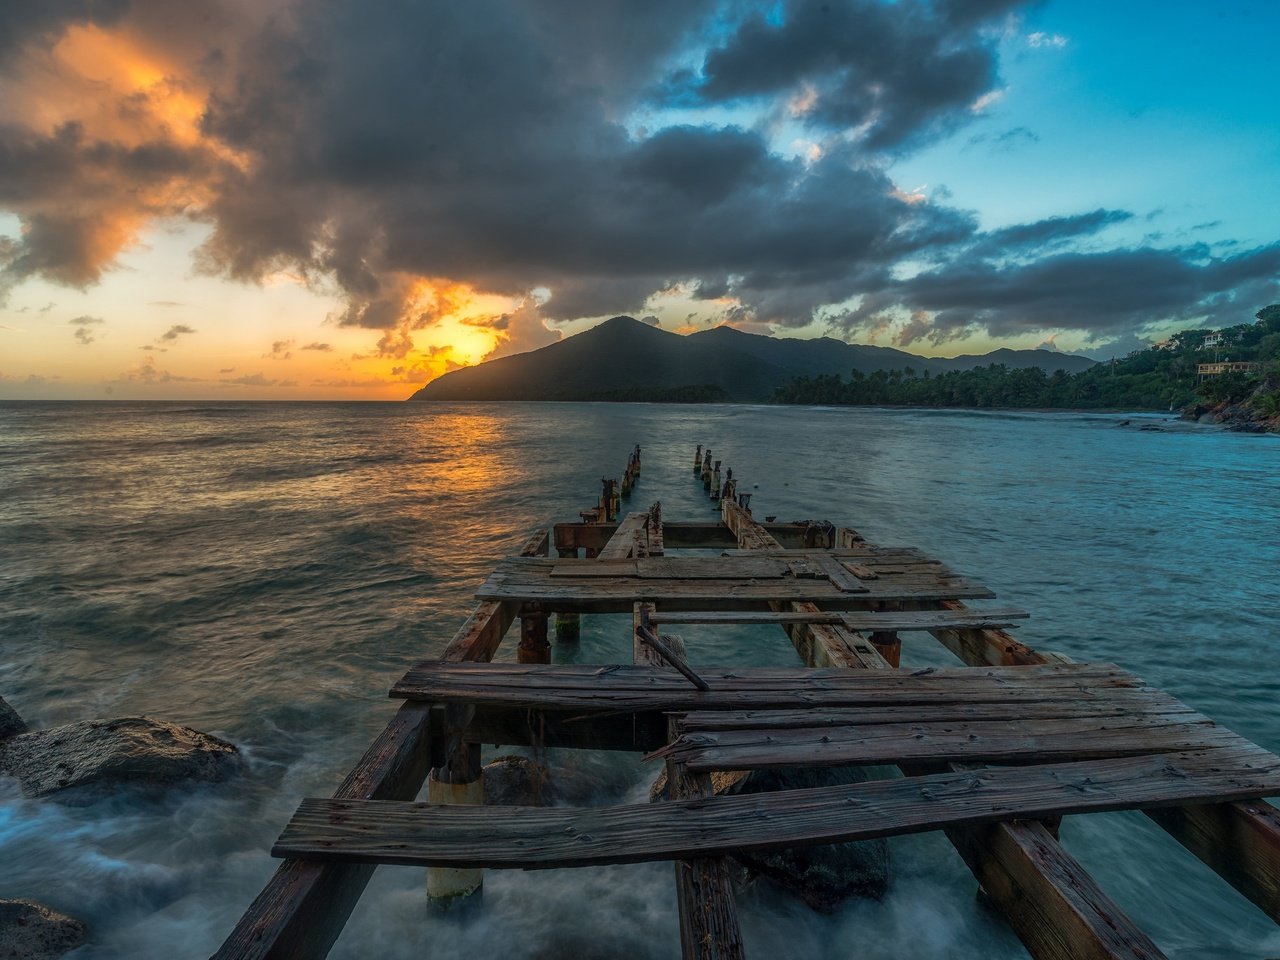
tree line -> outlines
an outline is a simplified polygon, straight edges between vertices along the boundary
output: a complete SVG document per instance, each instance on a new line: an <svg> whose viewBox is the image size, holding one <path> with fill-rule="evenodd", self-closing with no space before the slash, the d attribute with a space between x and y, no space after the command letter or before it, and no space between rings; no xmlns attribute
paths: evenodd
<svg viewBox="0 0 1280 960"><path fill-rule="evenodd" d="M1010 368L1001 364L933 375L909 368L865 374L854 369L848 379L833 375L796 378L776 391L774 399L781 404L890 405L996 408L1097 408L1173 410L1201 401L1280 405L1280 307L1277 303L1258 312L1258 322L1223 329L1224 347L1205 349L1202 345L1211 329L1186 330L1173 335L1165 345L1132 352L1124 358L1098 364L1074 375L1060 369L1050 374L1039 368ZM1264 369L1256 374L1226 374L1198 381L1196 365L1228 356L1233 360L1262 360ZM1274 380L1277 390L1267 388Z"/></svg>

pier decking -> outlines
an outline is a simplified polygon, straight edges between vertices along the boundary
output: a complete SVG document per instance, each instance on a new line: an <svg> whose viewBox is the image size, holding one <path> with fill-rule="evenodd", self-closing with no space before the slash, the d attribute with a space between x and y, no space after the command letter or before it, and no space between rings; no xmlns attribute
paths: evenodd
<svg viewBox="0 0 1280 960"><path fill-rule="evenodd" d="M700 447L693 470L720 507L720 523L664 521L660 507L619 517L621 498L637 488L642 463L636 447L621 483L606 481L600 501L577 522L538 533L479 587L476 608L440 657L412 666L390 693L404 705L331 799L305 799L272 850L285 861L217 954L221 958L324 956L378 863L425 866L435 896L466 896L480 887L482 869L530 869L671 860L675 865L683 955L691 959L744 957L728 858L735 853L942 830L1035 958L1164 956L1056 840L1059 817L1140 808L1271 917L1280 921L1280 811L1257 798L1280 794L1280 760L1113 664L1079 664L1036 651L1007 633L1028 614L1006 606L974 610L962 601L995 595L914 548L870 545L853 530L819 522L761 523ZM668 778L670 800L638 805L539 808L480 806L480 742L644 753ZM676 627L781 626L804 665L790 668L692 667ZM574 637L579 615L631 614L632 663L551 664L549 617ZM734 785L753 770L850 765L896 766L903 775L840 786L735 795ZM953 668L900 669L900 633L913 631L931 634L964 664ZM516 619L521 622L516 664L491 661ZM720 556L679 556L678 549L720 550ZM427 803L415 799L431 771Z"/></svg>

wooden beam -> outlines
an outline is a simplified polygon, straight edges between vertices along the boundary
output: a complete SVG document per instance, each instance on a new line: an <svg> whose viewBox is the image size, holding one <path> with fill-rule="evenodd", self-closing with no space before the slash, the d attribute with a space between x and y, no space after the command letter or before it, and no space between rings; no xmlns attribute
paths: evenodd
<svg viewBox="0 0 1280 960"><path fill-rule="evenodd" d="M285 860L252 903L216 953L213 960L277 960L325 957L339 934L373 872L372 864L323 864L311 861ZM335 800L411 800L417 795L431 766L428 745L430 707L426 704L405 703L334 793Z"/></svg>
<svg viewBox="0 0 1280 960"><path fill-rule="evenodd" d="M732 880L728 861L723 856L675 860L675 869L683 960L745 960L736 912ZM691 774L674 760L667 763L668 791L672 799L688 799L714 796L710 775ZM671 666L654 647L637 640L634 646L634 662L658 667ZM640 603L633 610L633 626L636 637L652 615L652 605ZM666 635L663 639L668 647L684 656L684 642L678 635Z"/></svg>
<svg viewBox="0 0 1280 960"><path fill-rule="evenodd" d="M644 555L639 545L644 540L648 514L644 512L632 512L617 527L597 557L601 561L625 559Z"/></svg>
<svg viewBox="0 0 1280 960"><path fill-rule="evenodd" d="M1175 811L1152 811L1147 814L1196 857L1205 863L1273 920L1280 923L1280 816L1270 804L1256 800L1221 804L1185 806ZM970 631L938 631L933 634L963 662L970 664L1031 664L1055 662L1058 658L1020 643L1000 629ZM958 612L966 610L965 604L956 601L939 604L942 608Z"/></svg>
<svg viewBox="0 0 1280 960"><path fill-rule="evenodd" d="M375 869L368 865L326 864L285 860L251 904L213 957L217 960L279 960L324 957L335 942ZM431 706L423 703L404 703L333 794L338 799L409 800L417 796L430 770ZM518 606L504 603L481 603L449 642L441 658L450 662L490 659L514 620ZM544 528L529 536L521 549L529 555L545 554L549 535Z"/></svg>
<svg viewBox="0 0 1280 960"><path fill-rule="evenodd" d="M1043 825L1032 820L1000 825L947 831L947 835L988 895L996 903L1018 906L1005 912L1006 919L1032 956L1044 960L1094 960L1098 958L1125 958L1129 960L1163 960L1165 955L1140 929L1136 927L1074 858L1067 855Z"/></svg>
<svg viewBox="0 0 1280 960"><path fill-rule="evenodd" d="M653 615L652 622L661 624L753 625L803 623L839 625L854 631L875 630L890 630L898 632L923 631L945 628L982 628L1017 626L1016 621L1030 615L1013 607L979 611L889 611L843 612L816 610L811 612L780 611L660 612Z"/></svg>
<svg viewBox="0 0 1280 960"><path fill-rule="evenodd" d="M961 854L979 882L996 877L1026 878L1021 888L1015 883L993 884L990 897L1036 960L1103 960L1149 960L1160 955L1138 927L1102 892L1080 865L1051 837L1042 844L1043 827L1033 822L1002 822L983 828L988 836L975 836L970 829L952 828L946 833ZM865 542L855 529L844 527L836 529L836 550L853 549L875 556L885 550ZM871 651L861 664L871 669L888 669L889 663L864 638L863 643ZM1029 890L1037 902L1029 908L1023 901L1023 890ZM797 648L805 655L807 646L797 642ZM811 654L804 659L812 666Z"/></svg>
<svg viewBox="0 0 1280 960"><path fill-rule="evenodd" d="M688 733L666 751L683 762L693 771L766 769L770 768L894 764L917 762L1012 763L1054 762L1178 752L1241 745L1246 741L1202 716L1181 708L1170 714L1133 711L1123 716L1080 717L982 721L915 721L861 726L751 729L712 732L704 730Z"/></svg>
<svg viewBox="0 0 1280 960"><path fill-rule="evenodd" d="M1237 748L1069 763L963 771L800 790L612 807L561 808L437 806L431 804L305 799L272 852L277 856L363 862L522 869L596 865L726 855L739 850L775 850L817 843L835 843L1001 821L1159 806L1280 792L1280 759L1252 744Z"/></svg>

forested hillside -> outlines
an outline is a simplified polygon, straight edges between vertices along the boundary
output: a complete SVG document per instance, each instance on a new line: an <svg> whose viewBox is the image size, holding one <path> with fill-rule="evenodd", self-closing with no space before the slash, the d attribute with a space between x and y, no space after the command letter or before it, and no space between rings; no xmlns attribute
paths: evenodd
<svg viewBox="0 0 1280 960"><path fill-rule="evenodd" d="M910 368L866 374L854 370L848 379L834 375L799 377L777 391L774 398L781 403L963 407L1132 409L1162 410L1244 404L1262 416L1274 416L1280 409L1280 310L1280 303L1257 312L1257 322L1222 329L1222 345L1205 348L1205 338L1216 331L1201 329L1180 331L1163 344L1072 374L1061 370L1050 374L1039 368L1013 369L998 364L936 375ZM1197 364L1227 359L1262 362L1262 370L1252 374L1223 374L1198 383Z"/></svg>

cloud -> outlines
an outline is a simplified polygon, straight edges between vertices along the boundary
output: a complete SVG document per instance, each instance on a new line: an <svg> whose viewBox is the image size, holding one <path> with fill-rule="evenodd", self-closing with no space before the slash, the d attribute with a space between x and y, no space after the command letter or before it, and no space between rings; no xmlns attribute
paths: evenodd
<svg viewBox="0 0 1280 960"><path fill-rule="evenodd" d="M158 339L162 342L171 343L177 341L181 336L193 334L198 331L186 324L177 324L172 326L163 334Z"/></svg>
<svg viewBox="0 0 1280 960"><path fill-rule="evenodd" d="M981 133L970 136L967 142L970 146L986 144L991 153L1010 153L1021 147L1040 141L1040 136L1024 126L1017 126L997 134Z"/></svg>
<svg viewBox="0 0 1280 960"><path fill-rule="evenodd" d="M968 331L1086 330L1104 336L1158 321L1224 314L1273 288L1265 247L1224 258L1200 247L1104 246L1105 231L1133 215L1116 209L1070 213L984 232L975 213L952 206L944 188L916 192L893 181L892 162L980 121L971 109L1005 89L998 58L1003 29L1026 3L1010 0L804 0L728 5L706 0L658 0L644 5L564 0L498 0L488 5L388 2L373 16L361 0L298 0L290 6L194 0L176 17L162 0L51 0L0 6L0 206L21 220L19 235L0 239L0 293L35 277L81 289L98 282L150 223L195 220L210 231L196 262L200 272L253 284L288 278L343 297L332 323L369 332L375 354L410 372L426 355L439 368L457 357L431 356L414 342L450 318L466 316L497 337L492 357L554 342L548 322L652 311L651 296L679 287L698 302L700 323L725 320L752 330L829 324L848 333L893 328L897 337L942 342ZM1016 127L969 137L967 143L1004 151L1036 142L1035 132ZM1043 31L1025 37L1029 46L1062 47L1067 38ZM177 323L157 340L156 352L194 330ZM268 356L332 347L279 342ZM473 306L485 294L501 295L514 309ZM789 145L799 133L809 153L795 157ZM786 147L771 138L785 126Z"/></svg>
<svg viewBox="0 0 1280 960"><path fill-rule="evenodd" d="M1280 243L1231 258L1213 258L1201 247L1176 250L1137 248L1086 253L1066 252L1020 263L1004 264L963 259L891 284L839 319L844 330L870 329L901 311L912 314L907 343L922 339L937 345L977 332L1003 337L1060 330L1085 332L1097 342L1136 334L1162 323L1199 321L1207 327L1237 322L1253 305L1280 297Z"/></svg>
<svg viewBox="0 0 1280 960"><path fill-rule="evenodd" d="M96 338L92 328L106 322L101 318L86 315L82 315L67 322L76 328L73 335L82 345L88 345L94 342Z"/></svg>
<svg viewBox="0 0 1280 960"><path fill-rule="evenodd" d="M558 331L552 331L546 327L537 304L527 300L519 309L484 322L471 321L473 325L482 326L498 335L497 342L492 350L484 356L485 360L526 352L547 346L560 340L563 335Z"/></svg>
<svg viewBox="0 0 1280 960"><path fill-rule="evenodd" d="M297 381L291 380L269 378L261 372L233 378L225 378L218 381L225 384L264 387L291 387L297 385Z"/></svg>
<svg viewBox="0 0 1280 960"><path fill-rule="evenodd" d="M295 342L291 340L278 340L273 342L269 351L263 355L263 359L284 360L288 360L292 358L291 348Z"/></svg>
<svg viewBox="0 0 1280 960"><path fill-rule="evenodd" d="M1068 38L1060 34L1037 31L1027 35L1026 39L1027 45L1033 48L1053 48L1060 49L1065 47L1069 42Z"/></svg>
<svg viewBox="0 0 1280 960"><path fill-rule="evenodd" d="M138 383L150 385L183 382L203 382L201 378L178 375L158 368L154 358L148 354L143 360L127 369L117 377L115 382L123 382Z"/></svg>
<svg viewBox="0 0 1280 960"><path fill-rule="evenodd" d="M858 132L872 149L895 149L957 126L972 105L997 86L996 32L982 29L1019 4L994 0L929 3L922 0L906 0L890 5L871 0L840 2L797 0L782 7L780 21L766 8L740 22L724 42L708 51L697 72L686 71L667 77L667 98L689 105L720 105L765 97L804 94L809 104L802 117L811 125Z"/></svg>

